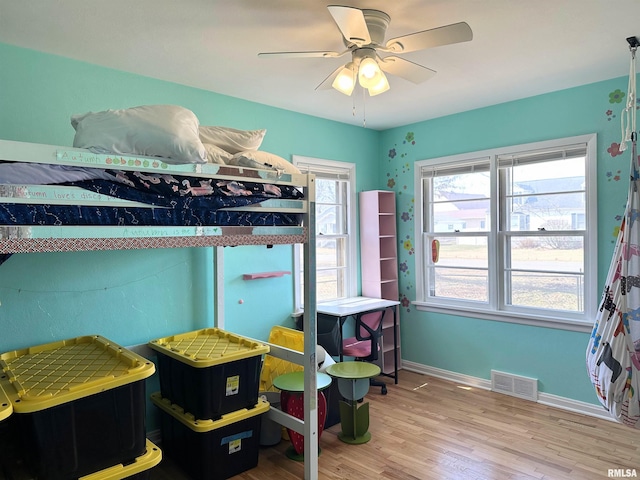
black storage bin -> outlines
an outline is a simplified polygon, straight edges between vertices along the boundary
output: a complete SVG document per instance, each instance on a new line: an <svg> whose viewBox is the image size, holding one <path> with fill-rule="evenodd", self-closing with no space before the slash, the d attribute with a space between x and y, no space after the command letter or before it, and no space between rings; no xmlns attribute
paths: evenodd
<svg viewBox="0 0 640 480"><path fill-rule="evenodd" d="M125 464L120 463L98 471L83 476L82 480L112 480L116 479L131 480L147 480L151 478L151 473L154 467L159 464L162 458L162 453L160 449L147 439L145 451L142 455ZM7 480L40 480L44 478L34 473L31 465L19 456L19 450L12 447L9 438L5 435L9 430L3 431L1 423L0 425L0 469L0 479ZM16 439L15 432L12 432L11 439ZM74 475L66 478L73 479L78 478ZM15 422L9 422L11 426Z"/></svg>
<svg viewBox="0 0 640 480"><path fill-rule="evenodd" d="M22 450L26 463L34 468L39 477L49 479L65 479L83 476L119 463L127 463L144 453L146 434L144 421L146 400L144 380L134 383L31 414L15 414L13 418L20 433Z"/></svg>
<svg viewBox="0 0 640 480"><path fill-rule="evenodd" d="M161 411L162 448L167 458L171 458L177 466L195 480L222 480L232 477L257 466L258 462L261 427L261 416L269 410L269 403L261 399L250 409L244 409L224 415L219 420L197 420L178 406L163 398L159 392L151 395L151 400Z"/></svg>
<svg viewBox="0 0 640 480"><path fill-rule="evenodd" d="M210 328L154 340L148 344L159 353L157 357L161 395L191 414L198 419L216 419L227 413L255 406L258 398L259 382L263 354L268 353L268 346L216 328Z"/></svg>
<svg viewBox="0 0 640 480"><path fill-rule="evenodd" d="M4 392L0 386L0 401L2 405L0 408L0 479L11 479L11 467L18 454L16 442L16 436L10 416L12 409L11 403L4 396Z"/></svg>
<svg viewBox="0 0 640 480"><path fill-rule="evenodd" d="M100 336L87 336L0 354L0 370L5 372L0 381L12 403L14 411L10 418L13 440L19 447L19 456L38 479L57 480L76 478L119 464L131 463L146 451L146 406L145 379L155 372L154 364Z"/></svg>

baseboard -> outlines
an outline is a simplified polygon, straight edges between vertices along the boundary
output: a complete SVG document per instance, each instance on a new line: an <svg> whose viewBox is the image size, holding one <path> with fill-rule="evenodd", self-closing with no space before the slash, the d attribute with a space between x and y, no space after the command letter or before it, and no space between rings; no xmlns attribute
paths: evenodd
<svg viewBox="0 0 640 480"><path fill-rule="evenodd" d="M470 376L425 365L403 360L402 364L404 370L408 370L414 372L428 375L450 381L487 390L491 390L491 382L488 380Z"/></svg>
<svg viewBox="0 0 640 480"><path fill-rule="evenodd" d="M606 420L615 421L602 406L555 395L542 392L539 392L537 403L556 408ZM491 390L491 381L489 380L462 374L433 367L409 361L403 359L402 363L403 369L439 378L461 384L487 390Z"/></svg>
<svg viewBox="0 0 640 480"><path fill-rule="evenodd" d="M568 411L615 422L615 419L610 416L603 406L589 403L545 393L540 393L539 396L538 403L549 406Z"/></svg>

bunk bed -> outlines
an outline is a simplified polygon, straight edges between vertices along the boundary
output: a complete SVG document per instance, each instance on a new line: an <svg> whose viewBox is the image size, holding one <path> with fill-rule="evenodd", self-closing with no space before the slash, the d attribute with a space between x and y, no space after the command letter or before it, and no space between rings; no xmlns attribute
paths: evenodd
<svg viewBox="0 0 640 480"><path fill-rule="evenodd" d="M312 285L315 280L315 187L313 175L207 163L175 164L158 157L97 153L89 149L0 140L0 255L3 260L16 253L194 247L214 247L217 272L213 326L224 326L220 267L223 261L223 246L304 244L304 285ZM318 431L316 403L316 331L315 292L308 287L304 293L305 299L304 353L298 352L270 344L270 354L305 366L305 422L272 408L267 415L276 422L305 435L305 479L316 480L318 473ZM180 191L184 194L172 196L170 191Z"/></svg>

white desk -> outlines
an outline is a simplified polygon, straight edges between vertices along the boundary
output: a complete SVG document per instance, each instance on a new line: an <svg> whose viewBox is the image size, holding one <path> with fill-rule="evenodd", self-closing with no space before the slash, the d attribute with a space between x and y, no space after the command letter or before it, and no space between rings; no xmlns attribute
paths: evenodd
<svg viewBox="0 0 640 480"><path fill-rule="evenodd" d="M318 303L316 312L336 317L342 326L348 317L357 317L366 314L388 309L392 309L393 315L394 355L394 382L398 384L398 369L397 348L398 344L397 333L397 308L400 303L399 301L375 298L361 297L353 297Z"/></svg>

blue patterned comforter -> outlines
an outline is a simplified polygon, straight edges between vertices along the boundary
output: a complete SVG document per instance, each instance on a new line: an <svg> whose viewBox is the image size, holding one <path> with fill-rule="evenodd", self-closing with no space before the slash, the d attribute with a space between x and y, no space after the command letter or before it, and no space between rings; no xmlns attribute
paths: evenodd
<svg viewBox="0 0 640 480"><path fill-rule="evenodd" d="M230 181L163 174L159 175L146 173L112 170L108 172L115 180L97 179L63 183L109 196L144 203L150 207L93 206L5 203L0 204L0 225L106 225L129 226L231 226L245 225L254 226L281 226L300 225L302 215L265 212L236 212L220 209L250 205L274 198L301 199L304 195L295 187L248 182Z"/></svg>

